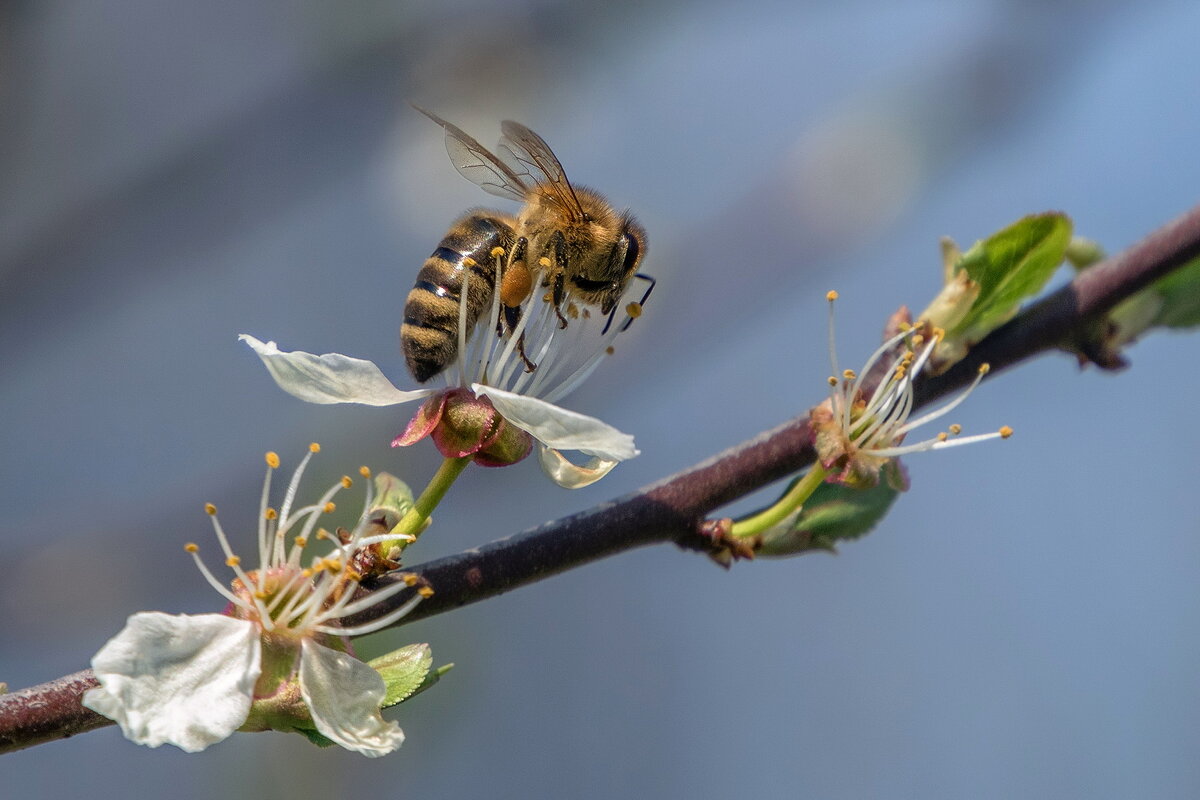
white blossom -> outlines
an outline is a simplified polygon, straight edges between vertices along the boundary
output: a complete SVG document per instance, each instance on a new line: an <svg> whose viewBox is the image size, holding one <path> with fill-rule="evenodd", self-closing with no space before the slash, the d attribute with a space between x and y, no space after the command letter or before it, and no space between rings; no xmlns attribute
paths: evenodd
<svg viewBox="0 0 1200 800"><path fill-rule="evenodd" d="M579 488L602 478L619 462L639 455L632 437L597 419L558 407L555 403L586 379L611 349L611 342L642 312L640 303L626 304L622 318L604 319L570 306L570 321L564 327L553 305L533 296L525 302L517 328L498 336L499 292L494 292L489 319L480 318L468 339L465 309L468 288L465 284L460 292L462 301L456 362L443 372L450 389L470 390L477 398L486 397L508 423L530 434L539 442L539 460L545 472L562 487ZM280 388L313 404L354 403L376 406L388 406L424 399L444 390L426 389L407 391L396 388L373 362L333 353L318 356L304 351L281 351L273 341L264 342L246 333L238 336L257 353ZM563 450L580 452L590 459L581 466L563 456ZM522 348L537 368L527 371ZM465 271L464 284L470 279L470 271Z"/></svg>
<svg viewBox="0 0 1200 800"><path fill-rule="evenodd" d="M946 415L962 403L989 371L986 364L979 369L973 382L951 401L923 415L912 417L915 404L914 382L924 369L942 336L941 330L931 329L927 335L917 331L930 327L903 325L905 329L886 339L859 371L839 371L834 342L832 304L838 294L830 291L830 356L834 374L829 378L831 397L811 412L817 454L824 466L841 470L833 479L849 483L876 481L882 466L890 460L906 454L947 448L997 438L1008 438L1013 431L1006 426L992 433L961 437L961 426L956 424L928 439L913 443L904 441L910 432Z"/></svg>
<svg viewBox="0 0 1200 800"><path fill-rule="evenodd" d="M348 477L331 487L316 503L294 508L303 471L317 448L314 444L294 474L279 509L268 506L272 476L279 458L268 452L258 527L258 568L247 572L233 551L212 505L206 506L227 565L235 574L230 587L219 581L200 558L197 545L187 545L204 577L230 604L226 614L174 615L150 611L131 615L125 628L101 648L91 662L100 686L85 693L82 704L116 721L130 740L153 747L168 743L195 753L243 728L261 729L265 725L250 719L253 703L268 703L277 713L296 715L296 708L287 704L297 687L304 706L294 727L305 727L306 715L318 732L339 745L371 757L382 756L398 748L405 738L397 723L384 721L379 710L385 695L385 682L375 670L346 652L344 637L380 630L408 613L423 596L422 591L393 611L368 624L347 628L338 622L387 599L409 586L402 581L354 600L360 577L350 565L355 552L395 535L367 535L374 492L368 479L364 506L355 528L338 538L316 528L321 515L333 511L332 497L351 482ZM331 540L333 549L303 566L302 558L312 540Z"/></svg>

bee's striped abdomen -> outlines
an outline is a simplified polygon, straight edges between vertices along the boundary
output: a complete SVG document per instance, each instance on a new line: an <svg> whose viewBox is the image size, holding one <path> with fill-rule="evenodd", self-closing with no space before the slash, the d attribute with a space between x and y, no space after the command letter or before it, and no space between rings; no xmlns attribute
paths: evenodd
<svg viewBox="0 0 1200 800"><path fill-rule="evenodd" d="M507 250L514 238L510 225L492 213L474 212L456 221L420 270L414 287L408 295L401 332L402 346L409 370L418 382L423 382L441 372L455 360L458 348L459 309L465 275L469 275L466 302L467 329L464 337L469 338L476 322L491 301L496 279L496 259L490 254L497 245Z"/></svg>

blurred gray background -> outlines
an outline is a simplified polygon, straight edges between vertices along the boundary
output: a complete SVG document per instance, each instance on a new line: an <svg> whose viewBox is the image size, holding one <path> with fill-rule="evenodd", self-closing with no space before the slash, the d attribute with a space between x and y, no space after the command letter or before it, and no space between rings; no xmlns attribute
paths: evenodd
<svg viewBox="0 0 1200 800"><path fill-rule="evenodd" d="M216 502L227 527L248 538L266 449L293 465L310 439L323 442L313 486L366 463L421 484L438 463L432 446L389 449L409 410L309 406L281 393L234 335L245 331L291 348L369 357L407 386L397 341L401 307L421 263L461 210L494 201L452 171L438 129L406 104L421 103L491 144L504 117L524 121L552 143L572 178L634 208L650 232L648 270L661 281L646 313L607 364L566 404L636 434L643 454L595 486L571 494L544 481L535 464L466 473L411 558L417 562L467 548L627 492L800 413L826 390L825 290L841 290L839 349L845 363L861 363L896 305L922 307L939 287L938 235L969 243L1034 210L1066 209L1083 232L1117 251L1200 200L1199 6L1173 2L741 3L390 2L104 0L7 4L0 12L0 396L1 679L15 689L80 669L132 611L209 612L221 606L181 549L184 541L212 542L202 502ZM367 641L368 654L420 639L457 667L438 688L398 710L409 742L385 760L311 748L299 736L239 735L196 756L129 745L114 727L3 758L5 797L130 796L524 798L1195 797L1200 790L1200 516L1196 496L1195 339L1161 334L1136 346L1127 374L1080 373L1067 356L1050 356L988 382L955 418L975 432L1012 424L1014 439L910 459L913 488L876 533L832 556L739 565L729 572L669 547L638 551Z"/></svg>

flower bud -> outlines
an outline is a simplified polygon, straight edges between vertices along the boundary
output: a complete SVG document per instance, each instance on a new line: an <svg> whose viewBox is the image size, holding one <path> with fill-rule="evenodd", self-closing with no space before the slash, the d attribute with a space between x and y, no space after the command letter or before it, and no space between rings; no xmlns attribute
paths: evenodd
<svg viewBox="0 0 1200 800"><path fill-rule="evenodd" d="M406 446L429 436L443 456L449 458L473 457L476 462L484 466L503 466L515 463L525 458L531 452L533 440L530 434L508 423L496 410L488 396L476 396L470 389L452 388L434 395L428 399L410 422L404 433L393 441L393 446Z"/></svg>

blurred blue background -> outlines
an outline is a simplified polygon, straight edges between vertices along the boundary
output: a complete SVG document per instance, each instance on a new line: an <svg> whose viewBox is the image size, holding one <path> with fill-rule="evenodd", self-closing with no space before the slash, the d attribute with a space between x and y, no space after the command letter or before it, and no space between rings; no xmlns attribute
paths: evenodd
<svg viewBox="0 0 1200 800"><path fill-rule="evenodd" d="M389 2L104 0L7 4L0 12L0 338L2 359L0 678L15 689L79 670L132 611L206 612L220 605L181 549L186 540L211 541L202 502L216 502L229 529L252 526L265 449L294 464L310 439L323 442L314 485L366 463L421 484L438 463L432 446L390 450L408 410L308 406L281 393L234 335L245 331L290 348L370 357L406 385L397 337L402 303L420 265L458 212L493 201L451 169L439 129L406 105L419 102L491 144L504 117L525 121L553 145L572 177L635 209L650 233L648 270L661 281L646 315L568 405L636 434L643 454L592 488L568 493L543 480L535 464L465 474L411 559L418 562L476 545L632 490L799 413L822 397L827 373L824 291L841 290L839 348L844 362L861 362L896 305L923 306L939 287L939 235L968 244L1033 210L1066 209L1083 232L1117 251L1200 200L1199 6L1168 2L740 3ZM1012 424L1014 439L911 459L912 488L877 532L831 556L739 565L729 572L667 546L634 552L367 641L371 653L420 639L457 667L439 687L398 710L410 741L385 760L311 748L298 736L240 735L197 756L133 746L113 727L3 758L5 797L161 796L620 797L1195 797L1200 790L1200 515L1196 498L1195 339L1160 334L1134 347L1130 372L1109 376L1054 355L988 381L955 419L975 432Z"/></svg>

